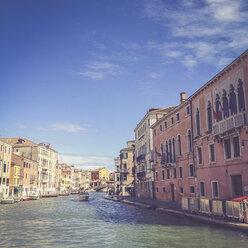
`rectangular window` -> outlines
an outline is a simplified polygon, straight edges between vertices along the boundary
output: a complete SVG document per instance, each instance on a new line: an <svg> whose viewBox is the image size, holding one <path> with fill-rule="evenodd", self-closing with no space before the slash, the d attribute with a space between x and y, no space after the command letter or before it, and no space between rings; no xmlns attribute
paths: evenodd
<svg viewBox="0 0 248 248"><path fill-rule="evenodd" d="M180 116L178 112L176 116L177 121L181 120L180 119Z"/></svg>
<svg viewBox="0 0 248 248"><path fill-rule="evenodd" d="M173 168L174 179L175 178L177 178L176 168Z"/></svg>
<svg viewBox="0 0 248 248"><path fill-rule="evenodd" d="M123 176L123 180L126 181L127 179L127 175L124 174Z"/></svg>
<svg viewBox="0 0 248 248"><path fill-rule="evenodd" d="M183 187L180 187L180 194L183 194Z"/></svg>
<svg viewBox="0 0 248 248"><path fill-rule="evenodd" d="M163 188L163 192L166 192L166 188L164 186Z"/></svg>
<svg viewBox="0 0 248 248"><path fill-rule="evenodd" d="M205 187L204 182L200 182L200 196L203 197L205 196Z"/></svg>
<svg viewBox="0 0 248 248"><path fill-rule="evenodd" d="M156 179L157 182L158 180L158 172L155 173Z"/></svg>
<svg viewBox="0 0 248 248"><path fill-rule="evenodd" d="M230 159L231 157L231 150L230 139L226 139L225 141L224 139L224 143L225 157L226 159Z"/></svg>
<svg viewBox="0 0 248 248"><path fill-rule="evenodd" d="M175 124L174 123L174 119L175 118L171 117L171 125Z"/></svg>
<svg viewBox="0 0 248 248"><path fill-rule="evenodd" d="M179 178L183 178L183 170L182 169L184 168L180 167L179 168Z"/></svg>
<svg viewBox="0 0 248 248"><path fill-rule="evenodd" d="M9 178L7 178L6 185L9 186Z"/></svg>
<svg viewBox="0 0 248 248"><path fill-rule="evenodd" d="M239 137L234 137L233 140L233 145L234 157L240 157L240 148L239 141Z"/></svg>
<svg viewBox="0 0 248 248"><path fill-rule="evenodd" d="M210 162L215 162L215 153L214 144L212 144L209 146L210 152Z"/></svg>
<svg viewBox="0 0 248 248"><path fill-rule="evenodd" d="M3 171L5 174L6 170L6 164L4 162L4 167Z"/></svg>
<svg viewBox="0 0 248 248"><path fill-rule="evenodd" d="M153 132L154 136L156 136L156 130L155 128Z"/></svg>
<svg viewBox="0 0 248 248"><path fill-rule="evenodd" d="M166 179L165 178L165 174L163 169L162 171L162 180Z"/></svg>
<svg viewBox="0 0 248 248"><path fill-rule="evenodd" d="M164 122L164 127L166 130L167 126L167 122Z"/></svg>
<svg viewBox="0 0 248 248"><path fill-rule="evenodd" d="M169 169L166 170L167 174L167 179L170 179L170 174Z"/></svg>
<svg viewBox="0 0 248 248"><path fill-rule="evenodd" d="M3 184L5 184L5 178L3 178Z"/></svg>
<svg viewBox="0 0 248 248"><path fill-rule="evenodd" d="M157 194L159 191L158 186L156 189Z"/></svg>
<svg viewBox="0 0 248 248"><path fill-rule="evenodd" d="M198 164L201 165L203 161L202 160L202 148L200 147L199 146L197 150L198 152Z"/></svg>
<svg viewBox="0 0 248 248"><path fill-rule="evenodd" d="M191 107L187 106L186 111L186 115L189 115L190 113L190 108Z"/></svg>
<svg viewBox="0 0 248 248"><path fill-rule="evenodd" d="M162 131L162 125L160 125L160 131Z"/></svg>
<svg viewBox="0 0 248 248"><path fill-rule="evenodd" d="M214 181L216 182L212 182L212 197L214 198L218 198L219 197L218 182Z"/></svg>
<svg viewBox="0 0 248 248"><path fill-rule="evenodd" d="M189 164L189 177L194 177L194 167L192 163L190 166Z"/></svg>
<svg viewBox="0 0 248 248"><path fill-rule="evenodd" d="M195 193L195 187L194 186L190 186L190 193L193 194Z"/></svg>

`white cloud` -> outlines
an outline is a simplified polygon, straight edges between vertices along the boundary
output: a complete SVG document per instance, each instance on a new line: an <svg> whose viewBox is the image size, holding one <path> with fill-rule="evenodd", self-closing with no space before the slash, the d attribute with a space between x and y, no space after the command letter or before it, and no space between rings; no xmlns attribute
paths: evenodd
<svg viewBox="0 0 248 248"><path fill-rule="evenodd" d="M69 123L55 123L51 125L51 129L55 131L63 131L71 133L76 133L87 130L85 128L78 125L73 124Z"/></svg>
<svg viewBox="0 0 248 248"><path fill-rule="evenodd" d="M152 81L147 81L139 80L137 81L139 90L143 95L150 96L161 95L161 91L159 90L158 89L157 85L156 83Z"/></svg>
<svg viewBox="0 0 248 248"><path fill-rule="evenodd" d="M157 79L161 77L161 74L160 73L152 72L148 75L148 77L153 79Z"/></svg>
<svg viewBox="0 0 248 248"><path fill-rule="evenodd" d="M114 157L106 156L85 156L75 155L59 154L59 162L62 163L66 163L70 165L71 164L75 165L75 167L83 169L94 169L98 168L105 167L109 170L113 171L114 169Z"/></svg>
<svg viewBox="0 0 248 248"><path fill-rule="evenodd" d="M236 1L230 0L202 0L204 1L192 0L188 1L180 0L174 4L170 4L170 1L152 0L146 0L144 7L144 16L164 26L166 30L167 37L171 42L157 43L152 41L148 43L147 47L159 53L168 62L179 62L190 68L192 68L203 62L204 63L214 64L217 66L222 65L231 58L234 53L237 54L248 48L248 30L247 26L248 20L248 6L247 1L243 0Z"/></svg>
<svg viewBox="0 0 248 248"><path fill-rule="evenodd" d="M121 70L120 66L106 61L96 61L91 63L86 66L88 70L81 72L79 72L76 74L83 75L92 79L96 79L100 80L106 78L107 76L111 76L116 75L121 73Z"/></svg>

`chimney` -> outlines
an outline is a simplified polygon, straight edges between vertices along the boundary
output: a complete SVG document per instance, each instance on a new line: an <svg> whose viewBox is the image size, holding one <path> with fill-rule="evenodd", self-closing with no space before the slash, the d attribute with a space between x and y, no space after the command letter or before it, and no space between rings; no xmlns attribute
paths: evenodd
<svg viewBox="0 0 248 248"><path fill-rule="evenodd" d="M180 95L180 100L182 104L186 99L186 93L185 92L181 92Z"/></svg>

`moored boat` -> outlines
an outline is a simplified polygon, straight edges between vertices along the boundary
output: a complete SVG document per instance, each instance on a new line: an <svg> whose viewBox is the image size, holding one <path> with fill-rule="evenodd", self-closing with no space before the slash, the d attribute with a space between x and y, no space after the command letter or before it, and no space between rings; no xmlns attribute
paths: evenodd
<svg viewBox="0 0 248 248"><path fill-rule="evenodd" d="M31 199L28 197L22 197L22 201L29 201Z"/></svg>
<svg viewBox="0 0 248 248"><path fill-rule="evenodd" d="M78 195L78 200L81 201L88 201L89 197L89 193L85 192L83 192Z"/></svg>
<svg viewBox="0 0 248 248"><path fill-rule="evenodd" d="M14 203L14 199L12 198L5 198L7 199L2 199L1 202L1 204L13 204Z"/></svg>
<svg viewBox="0 0 248 248"><path fill-rule="evenodd" d="M40 197L37 195L32 195L31 197L30 195L30 200L38 200Z"/></svg>

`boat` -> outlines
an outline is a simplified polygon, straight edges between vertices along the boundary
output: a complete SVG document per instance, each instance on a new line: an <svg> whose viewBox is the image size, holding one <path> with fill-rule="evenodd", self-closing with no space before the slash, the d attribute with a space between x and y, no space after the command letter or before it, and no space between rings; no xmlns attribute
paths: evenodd
<svg viewBox="0 0 248 248"><path fill-rule="evenodd" d="M22 200L18 197L15 197L13 198L15 203L20 202Z"/></svg>
<svg viewBox="0 0 248 248"><path fill-rule="evenodd" d="M29 201L31 199L28 197L22 197L22 201Z"/></svg>
<svg viewBox="0 0 248 248"><path fill-rule="evenodd" d="M32 195L28 198L30 198L30 200L38 200L40 197L37 195Z"/></svg>
<svg viewBox="0 0 248 248"><path fill-rule="evenodd" d="M49 198L54 197L58 197L58 194L45 194L41 196L43 197L41 198Z"/></svg>
<svg viewBox="0 0 248 248"><path fill-rule="evenodd" d="M81 201L88 201L89 197L89 193L85 192L83 192L78 195L78 200Z"/></svg>
<svg viewBox="0 0 248 248"><path fill-rule="evenodd" d="M59 196L69 196L71 194L67 193L59 193Z"/></svg>
<svg viewBox="0 0 248 248"><path fill-rule="evenodd" d="M13 204L14 203L14 199L12 198L5 198L7 199L2 199L1 202L1 204Z"/></svg>

